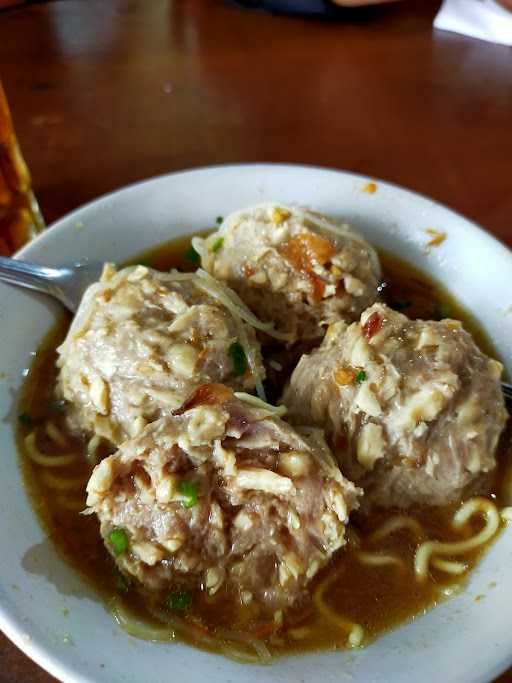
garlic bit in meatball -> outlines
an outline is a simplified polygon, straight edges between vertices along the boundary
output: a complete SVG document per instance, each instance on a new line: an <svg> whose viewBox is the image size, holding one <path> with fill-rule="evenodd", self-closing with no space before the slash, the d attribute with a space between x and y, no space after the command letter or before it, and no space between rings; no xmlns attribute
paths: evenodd
<svg viewBox="0 0 512 683"><path fill-rule="evenodd" d="M339 320L356 320L363 310L377 299L377 287L380 275L380 267L377 254L361 235L345 224L311 211L277 204L265 204L238 211L226 218L216 232L204 240L195 239L194 246L200 251L203 268L217 278L227 282L262 320L274 322L277 330L291 343L317 341L323 337L325 326Z"/></svg>
<svg viewBox="0 0 512 683"><path fill-rule="evenodd" d="M194 388L206 382L221 382L239 390L249 391L260 386L264 373L259 345L253 329L238 316L229 302L229 288L213 288L203 278L191 273L163 273L140 266L124 268L118 272L108 264L100 281L87 290L66 339L58 350L58 391L71 405L70 423L74 429L94 433L117 444L142 432L147 423L167 414L180 405Z"/></svg>
<svg viewBox="0 0 512 683"><path fill-rule="evenodd" d="M172 415L159 419L97 466L88 483L87 505L98 515L105 543L123 573L136 578L145 589L164 593L179 588L202 590L244 604L252 603L272 609L289 606L301 596L307 583L344 543L344 533L350 511L357 507L360 491L341 474L319 430L310 428L301 434L276 416L275 408L220 385L203 385Z"/></svg>
<svg viewBox="0 0 512 683"><path fill-rule="evenodd" d="M329 328L322 345L308 356L302 356L282 399L289 409L292 422L306 422L324 427L344 474L365 489L365 502L383 506L436 505L458 500L467 492L482 486L496 465L495 450L507 417L500 384L502 365L484 355L458 321L448 319L438 322L409 319L381 304L375 304L363 313L360 322L349 325L338 323Z"/></svg>

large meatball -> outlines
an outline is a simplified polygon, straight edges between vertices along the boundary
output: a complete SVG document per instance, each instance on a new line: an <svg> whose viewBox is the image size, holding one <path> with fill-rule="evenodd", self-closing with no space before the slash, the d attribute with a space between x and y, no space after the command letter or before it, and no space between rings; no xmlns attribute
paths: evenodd
<svg viewBox="0 0 512 683"><path fill-rule="evenodd" d="M202 385L176 413L152 423L138 437L123 444L118 452L102 461L93 472L87 487L87 503L100 519L102 536L122 572L136 578L146 589L165 592L177 587L203 589L212 595L222 589L226 597L246 604L254 600L272 609L292 604L312 577L344 543L344 532L350 510L357 506L358 490L342 476L318 429L300 433L274 415L271 407L243 394L241 400L223 385Z"/></svg>
<svg viewBox="0 0 512 683"><path fill-rule="evenodd" d="M205 382L222 382L239 390L252 390L264 374L259 346L252 328L231 313L220 300L211 296L211 286L195 274L163 273L140 266L126 268L118 272L111 266L107 266L100 281L88 288L66 339L59 349L59 369L58 388L62 396L71 403L71 422L74 427L93 432L118 444L128 437L138 435L147 424L178 407L194 388Z"/></svg>
<svg viewBox="0 0 512 683"><path fill-rule="evenodd" d="M274 204L266 204L241 210L227 217L217 231L202 242L194 242L200 252L203 268L217 278L226 281L261 319L275 323L277 330L287 335L290 343L297 341L318 341L324 334L323 326L341 319L351 321L357 319L363 310L376 300L380 269L379 260L374 250L361 235L348 226L309 210Z"/></svg>
<svg viewBox="0 0 512 683"><path fill-rule="evenodd" d="M320 425L325 428L344 474L364 488L366 501L382 506L435 505L457 500L468 488L475 488L495 466L495 449L507 417L500 385L501 364L484 355L458 321L446 320L440 322L411 320L381 304L375 304L361 315L361 321L348 326L341 322L329 329L322 345L308 356L302 356L282 399L291 411L292 420Z"/></svg>

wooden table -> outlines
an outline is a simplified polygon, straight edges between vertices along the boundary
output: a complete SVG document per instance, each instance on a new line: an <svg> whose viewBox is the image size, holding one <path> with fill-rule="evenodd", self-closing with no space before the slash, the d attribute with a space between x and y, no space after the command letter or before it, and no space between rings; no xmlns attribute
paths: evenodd
<svg viewBox="0 0 512 683"><path fill-rule="evenodd" d="M431 29L439 1L413 0L391 6L348 12L342 24L274 16L238 8L220 0L60 0L0 12L0 73L9 98L22 148L33 175L36 192L48 223L101 194L145 177L188 167L230 162L267 161L308 163L347 169L387 179L424 193L467 215L512 245L512 50ZM0 682L5 683L54 681L4 638L0 640Z"/></svg>

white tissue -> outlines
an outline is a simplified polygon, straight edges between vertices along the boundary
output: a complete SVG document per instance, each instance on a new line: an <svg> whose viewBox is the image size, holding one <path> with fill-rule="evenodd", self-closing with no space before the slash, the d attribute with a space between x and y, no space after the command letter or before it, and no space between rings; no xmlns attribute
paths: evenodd
<svg viewBox="0 0 512 683"><path fill-rule="evenodd" d="M454 32L501 45L512 46L512 13L492 0L444 0L443 4L434 21L434 28Z"/></svg>

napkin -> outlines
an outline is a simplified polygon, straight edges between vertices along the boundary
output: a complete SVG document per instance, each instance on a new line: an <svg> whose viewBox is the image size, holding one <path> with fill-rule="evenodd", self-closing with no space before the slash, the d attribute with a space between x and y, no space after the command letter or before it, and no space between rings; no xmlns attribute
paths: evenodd
<svg viewBox="0 0 512 683"><path fill-rule="evenodd" d="M492 0L444 0L443 4L434 21L434 28L454 32L501 45L512 46L512 13Z"/></svg>

